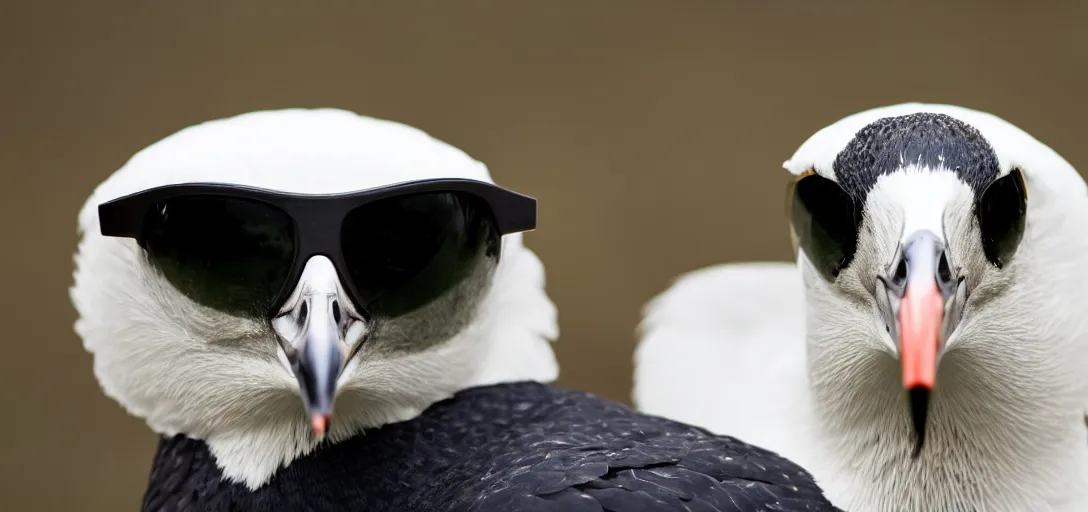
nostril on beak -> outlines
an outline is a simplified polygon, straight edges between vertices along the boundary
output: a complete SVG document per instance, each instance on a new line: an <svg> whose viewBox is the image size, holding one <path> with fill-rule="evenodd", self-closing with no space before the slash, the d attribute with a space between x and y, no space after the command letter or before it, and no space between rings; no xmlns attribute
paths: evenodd
<svg viewBox="0 0 1088 512"><path fill-rule="evenodd" d="M905 287L907 276L907 266L905 258L901 258L892 277L892 282L896 287L898 289Z"/></svg>
<svg viewBox="0 0 1088 512"><path fill-rule="evenodd" d="M947 256L946 252L941 252L938 264L938 278L942 283L946 283L950 282L952 278Z"/></svg>
<svg viewBox="0 0 1088 512"><path fill-rule="evenodd" d="M334 322L338 325L341 323L341 309L338 300L334 299L331 306L332 308L332 313Z"/></svg>

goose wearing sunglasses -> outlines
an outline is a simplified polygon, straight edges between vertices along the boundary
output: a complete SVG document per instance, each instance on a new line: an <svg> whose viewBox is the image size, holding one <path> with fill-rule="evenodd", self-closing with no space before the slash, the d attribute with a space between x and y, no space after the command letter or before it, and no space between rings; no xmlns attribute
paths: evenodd
<svg viewBox="0 0 1088 512"><path fill-rule="evenodd" d="M813 134L784 165L791 174L789 221L797 263L734 264L704 269L681 279L647 308L636 372L636 401L642 410L708 427L772 449L809 468L837 506L856 512L917 511L1088 511L1088 317L1088 275L1083 254L1088 253L1088 187L1075 169L1052 149L1010 123L991 114L949 105L903 104L865 111L845 118ZM702 387L714 395L691 392Z"/></svg>
<svg viewBox="0 0 1088 512"><path fill-rule="evenodd" d="M521 232L535 228L536 200L493 185L484 164L414 128L331 109L254 112L185 129L141 151L96 189L80 214L81 236L72 297L80 316L75 328L94 357L94 371L104 391L162 436L142 504L145 511L455 511L832 510L806 472L773 454L667 420L642 416L621 405L543 384L557 378L557 365L549 343L557 336L556 311L545 292L542 263L521 243Z"/></svg>

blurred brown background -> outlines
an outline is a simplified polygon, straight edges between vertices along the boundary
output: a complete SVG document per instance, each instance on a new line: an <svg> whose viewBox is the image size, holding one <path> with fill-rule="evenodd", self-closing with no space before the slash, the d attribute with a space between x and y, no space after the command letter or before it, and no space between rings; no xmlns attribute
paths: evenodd
<svg viewBox="0 0 1088 512"><path fill-rule="evenodd" d="M3 343L0 510L136 510L156 443L152 432L100 393L87 355L72 330L74 313L67 296L76 239L76 212L94 186L141 148L189 124L248 111L298 106L337 106L414 125L488 163L497 182L540 198L539 230L526 238L547 264L549 292L560 308L562 384L628 401L634 331L642 305L679 273L721 261L789 258L783 208L785 176L779 165L813 131L859 109L912 100L955 103L996 113L1034 134L1082 169L1088 169L1084 100L1088 85L1088 2L947 5L943 2L815 5L804 2L646 1L460 2L144 2L67 0L54 2L5 2L0 9L0 168L0 218L5 231L0 256L0 321Z"/></svg>

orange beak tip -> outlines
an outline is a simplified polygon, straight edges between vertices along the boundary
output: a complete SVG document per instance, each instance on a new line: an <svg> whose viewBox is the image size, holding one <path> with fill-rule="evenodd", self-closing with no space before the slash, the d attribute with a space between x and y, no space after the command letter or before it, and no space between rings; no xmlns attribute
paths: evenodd
<svg viewBox="0 0 1088 512"><path fill-rule="evenodd" d="M321 414L314 414L312 420L312 428L315 436L323 436L326 432L328 425L328 416Z"/></svg>

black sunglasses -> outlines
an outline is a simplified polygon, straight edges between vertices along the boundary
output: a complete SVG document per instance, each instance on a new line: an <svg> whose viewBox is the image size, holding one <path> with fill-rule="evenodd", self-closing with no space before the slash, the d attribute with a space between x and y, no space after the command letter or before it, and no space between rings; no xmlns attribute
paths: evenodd
<svg viewBox="0 0 1088 512"><path fill-rule="evenodd" d="M98 205L102 236L134 238L169 282L193 301L235 315L274 315L287 299L310 256L323 255L332 260L344 287L364 316L394 317L419 308L467 278L484 258L499 258L501 236L536 228L536 199L488 183L476 180L443 178L407 182L342 194L318 195L297 194L229 184L199 183L159 186Z"/></svg>

